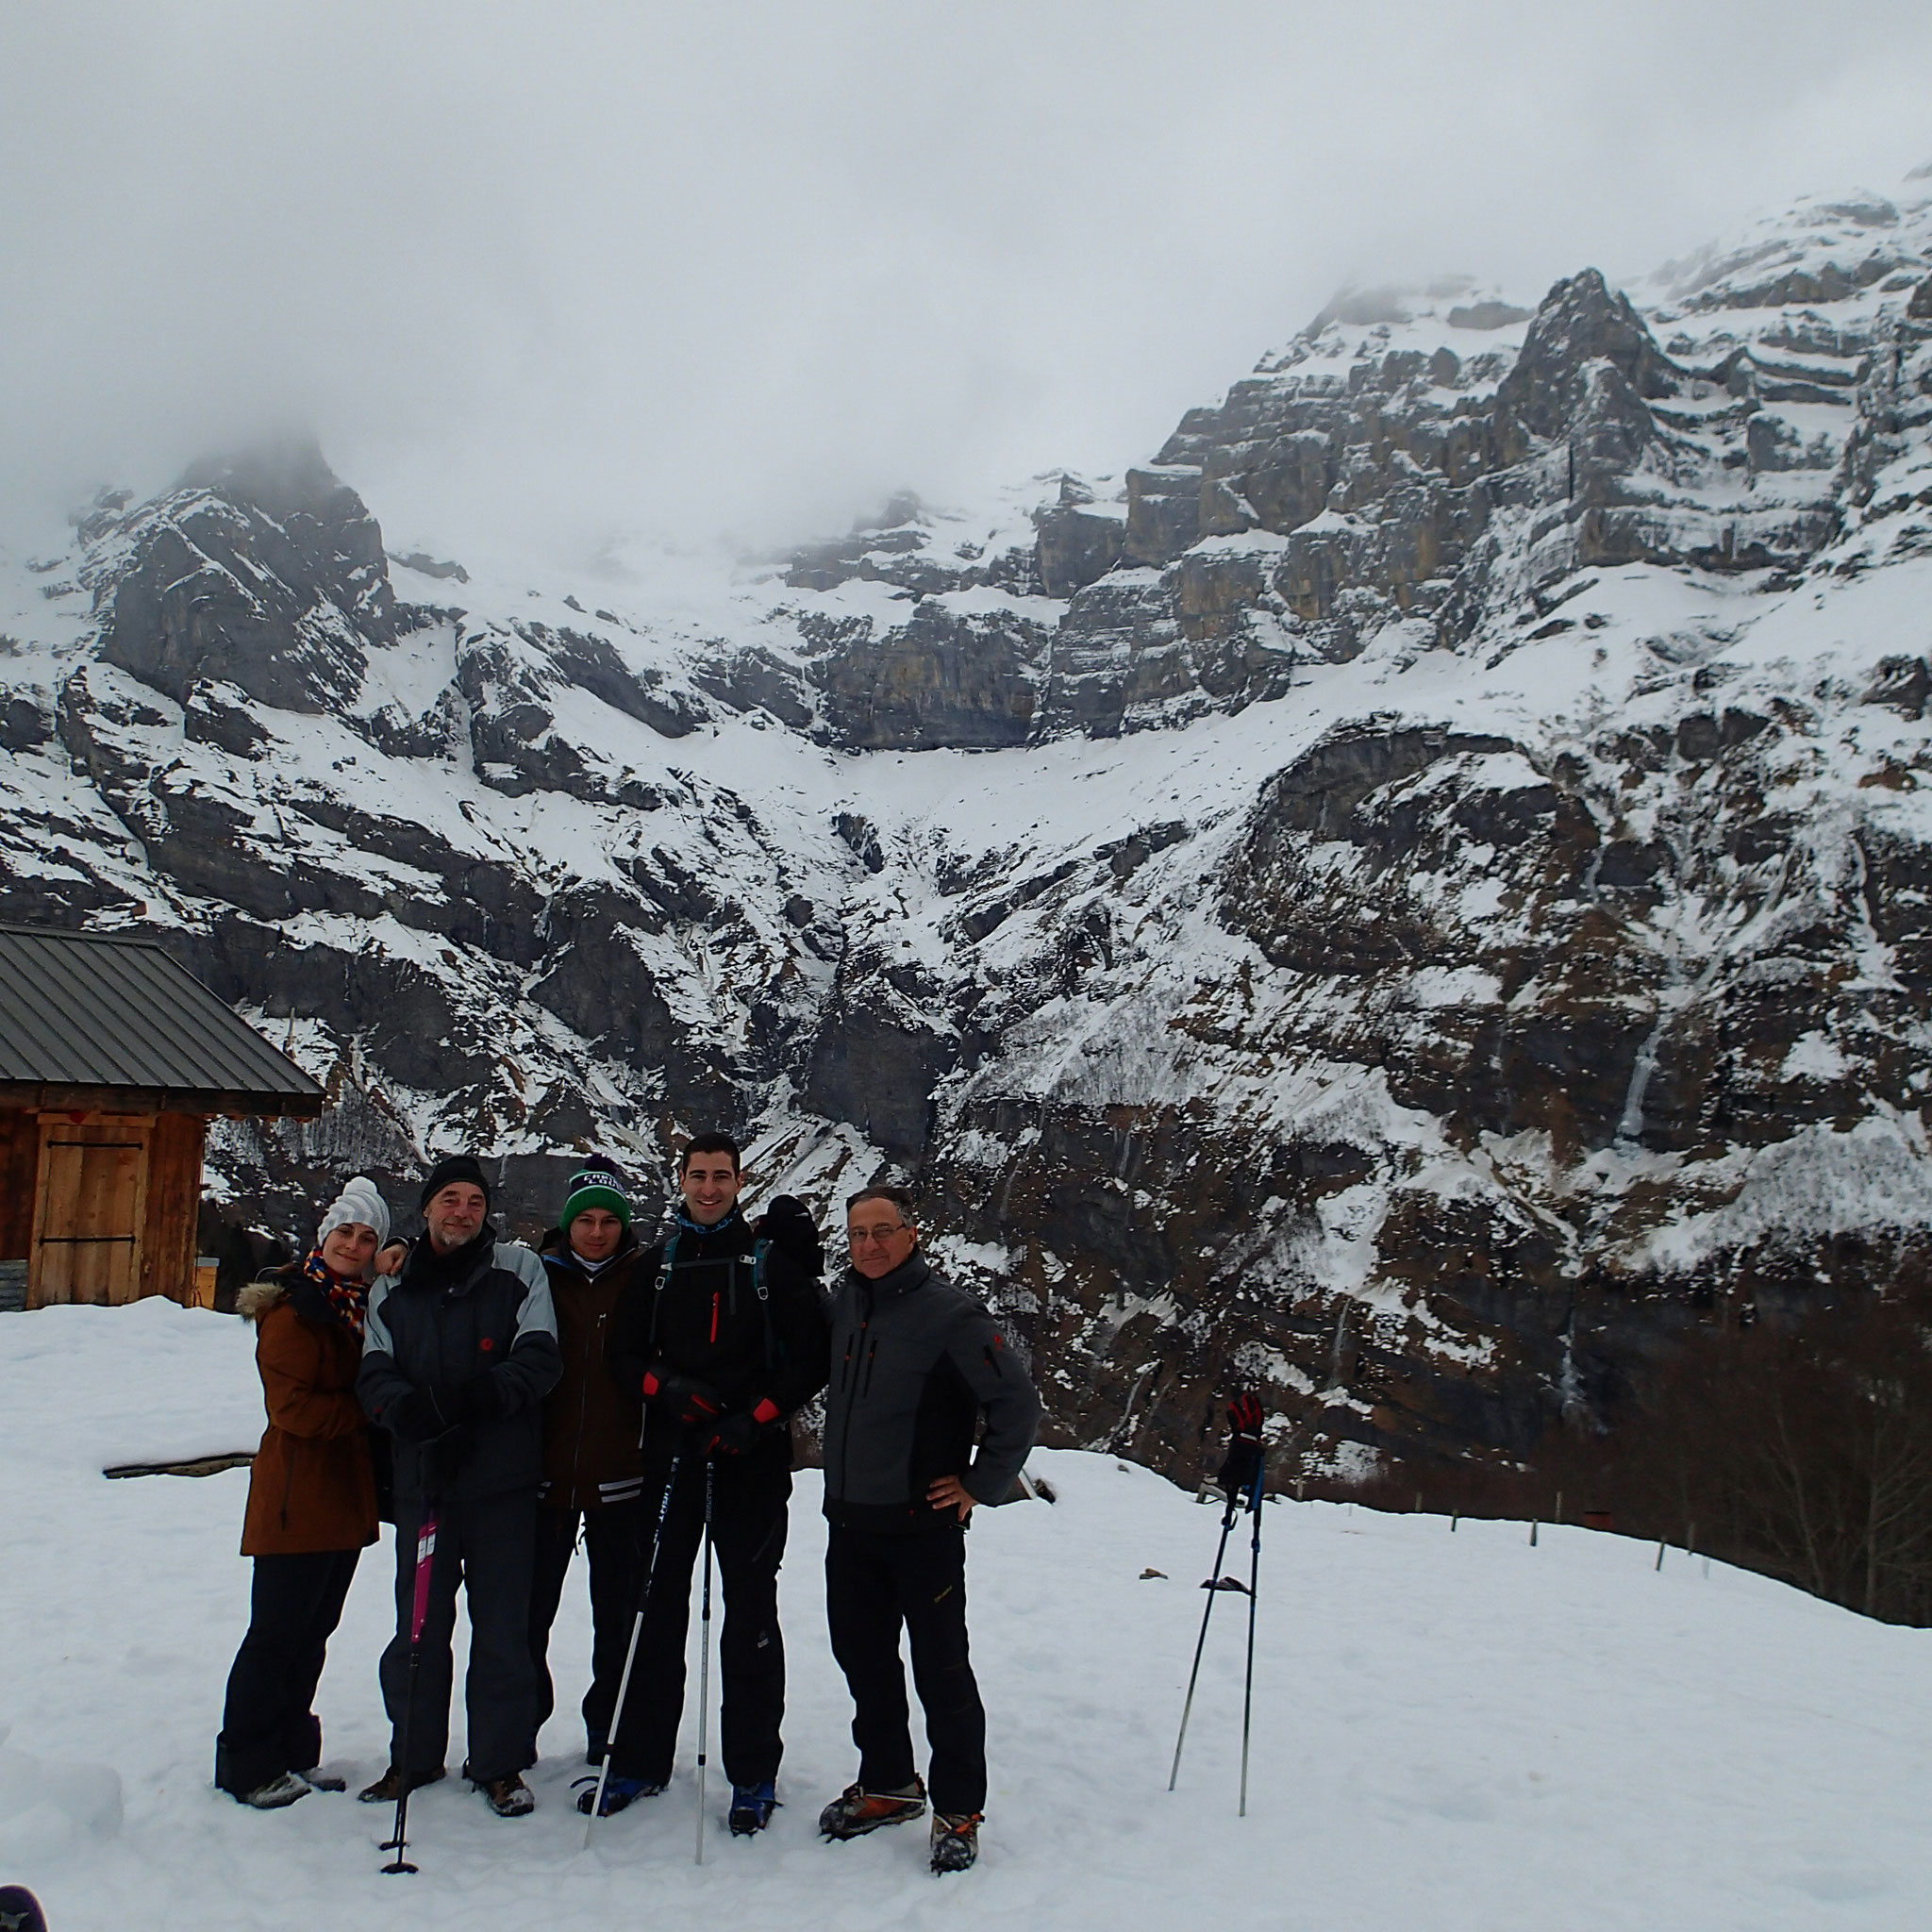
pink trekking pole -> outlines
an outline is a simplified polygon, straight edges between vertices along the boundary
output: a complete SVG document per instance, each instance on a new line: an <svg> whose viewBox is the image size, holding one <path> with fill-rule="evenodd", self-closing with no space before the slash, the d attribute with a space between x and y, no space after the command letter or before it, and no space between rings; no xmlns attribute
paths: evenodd
<svg viewBox="0 0 1932 1932"><path fill-rule="evenodd" d="M393 1837L379 1848L395 1852L393 1860L380 1869L386 1874L416 1873L420 1868L405 1859L408 1800L410 1789L410 1740L420 1662L422 1635L426 1617L438 1526L436 1508L425 1499L418 1533L413 1578L409 1655L405 1704L395 1769L398 1776L397 1808Z"/></svg>

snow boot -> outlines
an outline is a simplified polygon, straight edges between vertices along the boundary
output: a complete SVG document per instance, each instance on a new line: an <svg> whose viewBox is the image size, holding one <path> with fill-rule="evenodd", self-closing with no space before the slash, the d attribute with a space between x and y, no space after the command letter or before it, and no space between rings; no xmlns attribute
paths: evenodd
<svg viewBox="0 0 1932 1932"><path fill-rule="evenodd" d="M821 1835L833 1840L850 1840L881 1827L913 1819L925 1812L925 1791L922 1780L916 1775L909 1785L895 1791L869 1792L857 1782L823 1810L818 1823Z"/></svg>
<svg viewBox="0 0 1932 1932"><path fill-rule="evenodd" d="M775 1798L774 1782L769 1780L755 1786L733 1786L728 1817L729 1828L734 1836L750 1836L766 1827L778 1802Z"/></svg>
<svg viewBox="0 0 1932 1932"><path fill-rule="evenodd" d="M309 1793L311 1787L302 1776L292 1772L284 1772L274 1778L245 1792L237 1794L238 1802L255 1808L266 1810L285 1807Z"/></svg>
<svg viewBox="0 0 1932 1932"><path fill-rule="evenodd" d="M488 1780L472 1780L473 1788L482 1791L492 1811L499 1817L510 1818L529 1815L535 1808L534 1795L519 1774L512 1773L503 1777Z"/></svg>
<svg viewBox="0 0 1932 1932"><path fill-rule="evenodd" d="M34 1895L24 1887L8 1884L0 1887L0 1932L47 1932L47 1923L41 1907Z"/></svg>
<svg viewBox="0 0 1932 1932"><path fill-rule="evenodd" d="M379 1779L358 1791L358 1801L372 1804L395 1804L403 1794L402 1773L391 1764ZM418 1775L409 1779L410 1791L442 1780L447 1774L445 1769L440 1767L432 1773Z"/></svg>
<svg viewBox="0 0 1932 1932"><path fill-rule="evenodd" d="M608 1817L625 1809L639 1799L659 1795L667 1788L662 1784L625 1776L613 1773L606 1779L603 1802L597 1815ZM586 1816L590 1815L596 1801L596 1778L584 1778L576 1781L578 1791L575 1807Z"/></svg>
<svg viewBox="0 0 1932 1932"><path fill-rule="evenodd" d="M975 1862L978 1849L977 1831L983 1820L982 1814L941 1814L934 1812L930 1830L930 1866L935 1874L966 1870Z"/></svg>
<svg viewBox="0 0 1932 1932"><path fill-rule="evenodd" d="M343 1793L346 1790L346 1780L341 1776L323 1774L318 1767L311 1767L298 1774L311 1790L327 1793Z"/></svg>

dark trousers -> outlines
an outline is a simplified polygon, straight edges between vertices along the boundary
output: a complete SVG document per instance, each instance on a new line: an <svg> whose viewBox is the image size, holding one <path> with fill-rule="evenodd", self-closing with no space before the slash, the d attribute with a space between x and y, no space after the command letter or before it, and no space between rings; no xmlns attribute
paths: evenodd
<svg viewBox="0 0 1932 1932"><path fill-rule="evenodd" d="M951 1815L980 1812L986 1796L985 1715L969 1658L966 1621L963 1529L938 1527L892 1535L832 1525L825 1562L830 1646L845 1675L855 1707L852 1735L860 1754L859 1783L869 1791L902 1790L916 1774L899 1638L902 1624L909 1641L913 1679L924 1712L931 1757L927 1786L934 1810Z"/></svg>
<svg viewBox="0 0 1932 1932"><path fill-rule="evenodd" d="M465 1687L469 1773L479 1784L519 1773L535 1761L536 1685L527 1635L537 1508L533 1491L439 1504L437 1540L409 1729L408 1774L419 1780L444 1767L453 1673L451 1646L458 1585L466 1589L472 1643ZM396 1526L398 1629L380 1660L380 1681L392 1729L391 1762L400 1763L405 1709L410 1701L410 1626L418 1532L424 1505L418 1497L399 1497Z"/></svg>
<svg viewBox="0 0 1932 1932"><path fill-rule="evenodd" d="M361 1551L258 1556L255 1558L251 1590L251 1621L228 1676L222 1730L216 1741L216 1786L238 1796L268 1783L287 1772L311 1770L321 1759L321 1726L310 1707L324 1664L327 1640L337 1626Z"/></svg>
<svg viewBox="0 0 1932 1932"><path fill-rule="evenodd" d="M580 1706L589 1742L594 1749L608 1738L636 1609L640 1584L639 1540L643 1516L641 1501L605 1506L579 1514L539 1507L529 1619L529 1642L536 1681L536 1727L541 1730L555 1707L555 1690L547 1658L549 1640L576 1543L579 1522L587 1555L592 1624L591 1681Z"/></svg>
<svg viewBox="0 0 1932 1932"><path fill-rule="evenodd" d="M777 1612L777 1578L786 1541L791 1478L789 1440L742 1458L721 1456L709 1464L688 1453L672 1493L629 1697L638 1713L635 1727L628 1712L609 1755L613 1773L662 1784L670 1780L683 1703L691 1578L702 1542L707 1470L713 1472L712 1536L725 1609L718 1659L722 1689L721 1756L725 1774L734 1785L752 1786L775 1779L782 1753L785 1662ZM641 1506L652 1512L644 1533L653 1536L666 1472L654 1468L646 1476Z"/></svg>

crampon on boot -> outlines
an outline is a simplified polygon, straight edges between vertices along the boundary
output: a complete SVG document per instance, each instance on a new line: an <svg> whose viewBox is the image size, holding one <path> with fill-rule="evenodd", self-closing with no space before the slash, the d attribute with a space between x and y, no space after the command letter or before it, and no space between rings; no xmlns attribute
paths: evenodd
<svg viewBox="0 0 1932 1932"><path fill-rule="evenodd" d="M623 1810L638 1800L661 1794L664 1785L611 1773L606 1780L602 1805L597 1815L607 1817ZM596 1777L587 1777L574 1781L578 1792L575 1803L580 1814L590 1815L596 1801Z"/></svg>
<svg viewBox="0 0 1932 1932"><path fill-rule="evenodd" d="M930 1866L935 1874L966 1870L974 1863L977 1854L977 1830L983 1820L982 1814L941 1814L935 1812L932 1818L930 1835Z"/></svg>
<svg viewBox="0 0 1932 1932"><path fill-rule="evenodd" d="M871 1792L857 1783L847 1788L841 1797L824 1807L819 1818L820 1834L834 1840L850 1840L884 1826L910 1820L925 1813L925 1791L922 1780L915 1775L910 1784L896 1790Z"/></svg>
<svg viewBox="0 0 1932 1932"><path fill-rule="evenodd" d="M769 1780L755 1786L733 1786L728 1817L729 1828L734 1836L750 1836L766 1827L778 1802L775 1798L774 1782Z"/></svg>

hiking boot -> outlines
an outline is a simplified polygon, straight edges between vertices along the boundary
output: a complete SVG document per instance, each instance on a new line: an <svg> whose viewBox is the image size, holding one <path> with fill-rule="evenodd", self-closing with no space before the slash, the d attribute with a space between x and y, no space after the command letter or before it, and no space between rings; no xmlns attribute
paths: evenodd
<svg viewBox="0 0 1932 1932"><path fill-rule="evenodd" d="M606 1778L603 1801L596 1815L610 1816L626 1808L637 1800L661 1794L666 1788L663 1784L625 1776L612 1773ZM578 1791L575 1807L584 1815L590 1815L596 1801L596 1778L584 1778L576 1781Z"/></svg>
<svg viewBox="0 0 1932 1932"><path fill-rule="evenodd" d="M774 1793L774 1783L769 1780L755 1786L733 1786L727 1823L733 1835L750 1836L766 1827L777 1804Z"/></svg>
<svg viewBox="0 0 1932 1932"><path fill-rule="evenodd" d="M911 1783L895 1790L870 1793L857 1782L823 1809L819 1821L820 1833L829 1839L849 1840L884 1826L910 1820L925 1813L925 1792L922 1780L915 1776Z"/></svg>
<svg viewBox="0 0 1932 1932"><path fill-rule="evenodd" d="M983 1820L983 1814L942 1814L934 1812L930 1829L930 1867L935 1874L962 1871L971 1867L977 1857L977 1830Z"/></svg>
<svg viewBox="0 0 1932 1932"><path fill-rule="evenodd" d="M392 1763L379 1779L358 1791L358 1802L389 1804L396 1803L403 1794L402 1774ZM412 1791L442 1780L446 1775L445 1768L439 1767L434 1772L417 1774L409 1780L408 1789Z"/></svg>
<svg viewBox="0 0 1932 1932"><path fill-rule="evenodd" d="M512 1773L503 1777L488 1780L473 1780L474 1788L481 1790L493 1812L500 1817L520 1817L530 1814L535 1808L534 1795L519 1774Z"/></svg>
<svg viewBox="0 0 1932 1932"><path fill-rule="evenodd" d="M304 1778L292 1772L284 1772L274 1778L245 1792L236 1794L238 1802L258 1809L282 1808L308 1795L311 1788Z"/></svg>

